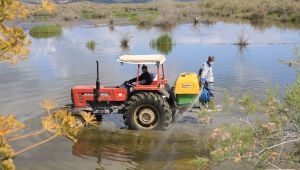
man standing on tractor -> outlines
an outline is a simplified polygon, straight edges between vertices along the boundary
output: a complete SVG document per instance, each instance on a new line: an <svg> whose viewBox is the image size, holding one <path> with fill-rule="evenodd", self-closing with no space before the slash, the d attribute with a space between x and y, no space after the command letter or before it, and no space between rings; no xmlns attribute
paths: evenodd
<svg viewBox="0 0 300 170"><path fill-rule="evenodd" d="M149 72L148 73L148 69L146 65L143 65L142 68L142 73L138 78L140 86L141 85L150 85L152 82L152 78ZM136 82L137 78L137 77L134 78L126 82L132 83Z"/></svg>
<svg viewBox="0 0 300 170"><path fill-rule="evenodd" d="M209 94L211 98L214 98L213 87L214 79L213 75L213 71L212 66L215 60L215 57L213 56L209 56L206 62L202 64L201 64L199 72L199 74L198 74L202 85L208 89Z"/></svg>

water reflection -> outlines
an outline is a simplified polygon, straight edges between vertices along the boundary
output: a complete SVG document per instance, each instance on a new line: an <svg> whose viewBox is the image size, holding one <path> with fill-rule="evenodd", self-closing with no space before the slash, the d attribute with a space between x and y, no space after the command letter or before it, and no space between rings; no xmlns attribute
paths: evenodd
<svg viewBox="0 0 300 170"><path fill-rule="evenodd" d="M139 169L195 169L195 168L191 161L196 156L208 157L212 144L208 134L205 133L205 129L199 127L193 128L182 125L173 127L173 129L164 132L144 131L131 131L116 129L103 125L98 129L87 129L83 131L77 143L73 145L73 154L77 156L91 157L95 157L100 164L101 167L105 167L107 162L111 162L112 164L115 162L122 163L122 169L128 168Z"/></svg>

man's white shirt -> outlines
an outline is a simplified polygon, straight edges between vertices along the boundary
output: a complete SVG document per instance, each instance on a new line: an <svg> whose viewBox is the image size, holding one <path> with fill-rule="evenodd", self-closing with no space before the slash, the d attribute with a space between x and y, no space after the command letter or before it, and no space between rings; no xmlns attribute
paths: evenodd
<svg viewBox="0 0 300 170"><path fill-rule="evenodd" d="M201 77L201 78L205 78L207 82L214 82L213 73L212 66L209 66L207 62L206 62L202 64L201 65L202 70Z"/></svg>

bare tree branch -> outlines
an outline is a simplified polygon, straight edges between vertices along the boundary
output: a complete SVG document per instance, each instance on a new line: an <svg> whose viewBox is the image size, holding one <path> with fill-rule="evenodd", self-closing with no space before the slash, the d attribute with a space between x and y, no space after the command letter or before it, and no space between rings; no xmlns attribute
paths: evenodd
<svg viewBox="0 0 300 170"><path fill-rule="evenodd" d="M300 141L300 137L299 137L295 139L294 139L279 143L275 145L273 145L269 147L265 148L258 152L254 154L245 156L242 156L242 158L252 157L254 156L258 156L265 152L266 151L277 147L285 144L295 142Z"/></svg>
<svg viewBox="0 0 300 170"><path fill-rule="evenodd" d="M268 163L268 164L277 169L281 170L281 168L269 162Z"/></svg>

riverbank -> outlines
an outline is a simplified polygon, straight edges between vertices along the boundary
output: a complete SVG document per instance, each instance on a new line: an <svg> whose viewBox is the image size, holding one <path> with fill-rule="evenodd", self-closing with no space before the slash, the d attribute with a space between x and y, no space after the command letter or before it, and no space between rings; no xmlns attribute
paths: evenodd
<svg viewBox="0 0 300 170"><path fill-rule="evenodd" d="M296 0L245 0L241 1L237 0L221 0L223 1L215 0L210 0L200 3L199 4L199 8L202 9L204 14L216 16L247 19L253 21L253 22L274 21L286 22L299 23L300 21L300 1Z"/></svg>
<svg viewBox="0 0 300 170"><path fill-rule="evenodd" d="M29 4L27 6L31 12L26 21L38 22L53 21L70 22L87 21L91 21L95 20L104 22L111 25L121 22L120 21L138 25L144 27L155 26L165 28L171 27L179 23L186 22L193 22L196 24L200 22L209 23L213 22L213 18L217 17L229 19L241 19L255 23L268 23L272 22L288 24L300 24L300 2L295 0L254 0L256 1L246 0L242 2L235 0L222 0L224 1L213 0L209 1L193 2L167 2L145 3L126 3L104 4L88 2L79 2L64 4L57 4L54 13L50 13L45 10L40 8L39 5Z"/></svg>

